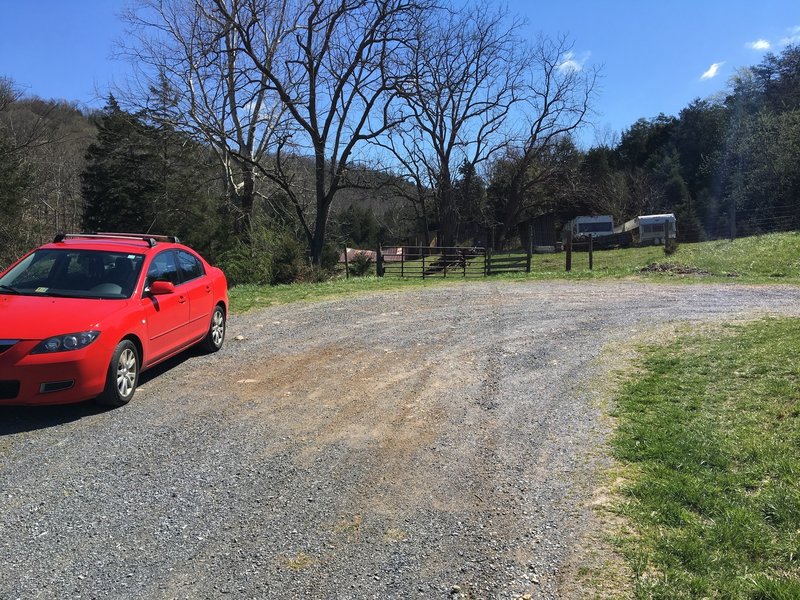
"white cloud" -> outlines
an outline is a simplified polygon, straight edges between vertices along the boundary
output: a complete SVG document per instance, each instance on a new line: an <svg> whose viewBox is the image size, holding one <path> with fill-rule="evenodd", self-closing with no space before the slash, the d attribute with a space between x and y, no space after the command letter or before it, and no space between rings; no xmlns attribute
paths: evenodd
<svg viewBox="0 0 800 600"><path fill-rule="evenodd" d="M720 67L725 63L723 61L718 63L714 63L710 66L708 70L701 75L700 79L703 80L711 79L717 75Z"/></svg>
<svg viewBox="0 0 800 600"><path fill-rule="evenodd" d="M582 58L576 59L574 52L567 52L564 56L564 60L558 66L558 70L582 71L584 64L588 59L590 55L590 52L585 53Z"/></svg>
<svg viewBox="0 0 800 600"><path fill-rule="evenodd" d="M771 48L771 44L768 40L760 39L755 41L746 43L746 47L752 49L761 51L768 50Z"/></svg>
<svg viewBox="0 0 800 600"><path fill-rule="evenodd" d="M789 36L785 38L781 39L781 45L785 46L800 43L800 26L796 26L789 29Z"/></svg>

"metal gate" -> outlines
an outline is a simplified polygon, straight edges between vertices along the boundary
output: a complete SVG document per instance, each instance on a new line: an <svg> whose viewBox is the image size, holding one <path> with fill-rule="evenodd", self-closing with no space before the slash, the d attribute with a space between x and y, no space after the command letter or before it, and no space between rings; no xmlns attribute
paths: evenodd
<svg viewBox="0 0 800 600"><path fill-rule="evenodd" d="M398 246L379 249L377 266L379 276L392 277L424 278L469 277L484 277L487 273L486 249L479 247L438 247L416 246Z"/></svg>
<svg viewBox="0 0 800 600"><path fill-rule="evenodd" d="M379 276L412 278L481 277L497 274L517 272L531 273L531 253L525 251L496 253L481 247L438 247L416 246L396 246L379 249L377 260L377 271Z"/></svg>

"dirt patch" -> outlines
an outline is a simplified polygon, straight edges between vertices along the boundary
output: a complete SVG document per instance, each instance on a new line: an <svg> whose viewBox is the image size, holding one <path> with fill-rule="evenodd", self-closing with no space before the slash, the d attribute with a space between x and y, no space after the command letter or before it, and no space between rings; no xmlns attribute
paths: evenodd
<svg viewBox="0 0 800 600"><path fill-rule="evenodd" d="M646 266L641 268L638 272L645 273L671 273L681 275L695 275L708 276L714 274L708 271L698 268L672 263L651 263Z"/></svg>
<svg viewBox="0 0 800 600"><path fill-rule="evenodd" d="M0 560L6 567L0 586L0 598L249 598L533 598L537 600L586 597L613 564L601 533L609 525L598 512L614 499L615 477L602 475L610 466L606 442L613 428L606 406L593 392L612 370L631 371L630 362L603 363L603 348L623 357L642 332L663 340L676 323L698 324L767 313L800 313L800 290L789 286L649 285L632 282L589 283L487 281L311 304L288 305L231 317L227 346L214 356L190 354L155 372L126 408L100 413L78 409L3 414L7 451L0 449L0 517L5 525L0 545Z"/></svg>

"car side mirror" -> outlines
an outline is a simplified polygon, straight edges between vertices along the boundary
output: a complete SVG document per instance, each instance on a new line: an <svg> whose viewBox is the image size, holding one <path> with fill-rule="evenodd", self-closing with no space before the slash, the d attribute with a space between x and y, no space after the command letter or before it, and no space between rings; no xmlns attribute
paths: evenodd
<svg viewBox="0 0 800 600"><path fill-rule="evenodd" d="M175 292L174 284L168 281L161 280L157 280L152 283L149 287L148 292L152 295L162 295L171 294Z"/></svg>

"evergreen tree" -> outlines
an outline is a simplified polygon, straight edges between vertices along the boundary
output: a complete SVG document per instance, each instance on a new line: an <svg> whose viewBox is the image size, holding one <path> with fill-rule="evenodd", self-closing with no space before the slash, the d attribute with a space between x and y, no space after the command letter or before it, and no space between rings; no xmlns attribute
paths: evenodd
<svg viewBox="0 0 800 600"><path fill-rule="evenodd" d="M692 202L692 198L687 185L681 173L681 167L678 152L673 148L661 157L656 171L664 194L664 205L662 210L675 213L677 223L678 241L693 242L699 241L704 238L703 229Z"/></svg>
<svg viewBox="0 0 800 600"><path fill-rule="evenodd" d="M339 226L339 237L345 246L363 249L371 249L377 247L385 233L385 228L381 226L373 211L369 208L359 206L351 204L346 209L336 216Z"/></svg>
<svg viewBox="0 0 800 600"><path fill-rule="evenodd" d="M196 143L185 134L163 123L153 127L141 117L122 110L112 96L103 112L97 119L98 133L97 142L89 147L87 154L87 167L82 178L86 209L83 226L92 231L124 231L176 235L211 256L217 255L231 247L232 242L225 232L233 229L219 201L222 196L218 167L207 150Z"/></svg>
<svg viewBox="0 0 800 600"><path fill-rule="evenodd" d="M87 167L82 177L82 189L86 204L83 227L91 231L121 231L150 232L155 222L155 201L160 191L156 158L147 127L137 117L122 110L112 95L101 115L97 119L98 134L96 143L91 145L87 152Z"/></svg>

